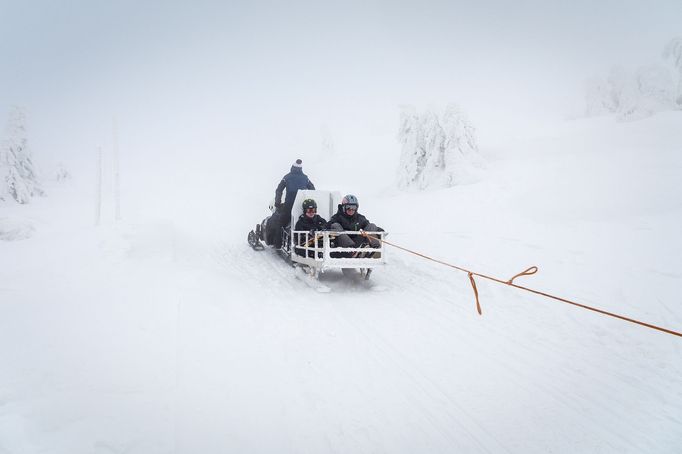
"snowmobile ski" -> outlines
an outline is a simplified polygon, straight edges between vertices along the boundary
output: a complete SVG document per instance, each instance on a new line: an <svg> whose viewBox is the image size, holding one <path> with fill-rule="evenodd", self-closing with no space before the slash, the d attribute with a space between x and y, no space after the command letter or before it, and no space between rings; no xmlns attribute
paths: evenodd
<svg viewBox="0 0 682 454"><path fill-rule="evenodd" d="M260 240L256 234L253 230L251 230L248 235L247 239L248 243L254 250L259 251L264 249L264 247Z"/></svg>
<svg viewBox="0 0 682 454"><path fill-rule="evenodd" d="M295 268L295 275L298 279L302 281L308 286L321 293L328 293L332 290L329 287L323 284L319 281L317 277L312 274L309 267L301 266L296 265Z"/></svg>

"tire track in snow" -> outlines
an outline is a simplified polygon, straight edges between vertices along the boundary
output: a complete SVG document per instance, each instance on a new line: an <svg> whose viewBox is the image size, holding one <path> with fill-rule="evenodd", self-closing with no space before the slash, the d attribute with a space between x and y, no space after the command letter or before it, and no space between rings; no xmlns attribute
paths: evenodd
<svg viewBox="0 0 682 454"><path fill-rule="evenodd" d="M213 258L219 267L227 271L232 275L252 282L259 291L265 291L271 294L278 294L283 290L295 291L304 285L293 281L295 277L293 268L277 255L276 251L267 248L262 251L254 251L247 245L232 245L228 243L219 243L213 251Z"/></svg>
<svg viewBox="0 0 682 454"><path fill-rule="evenodd" d="M518 348L511 351L492 362L488 370L495 369L502 373L506 380L511 382L515 388L522 389L529 395L537 394L539 388L546 398L557 403L557 407L570 410L572 416L570 418L577 427L583 427L579 432L594 433L594 425L599 426L602 432L611 433L617 440L618 434L609 429L608 425L600 424L601 418L595 418L585 421L583 413L588 404L592 401L589 396L564 397L564 390L561 385L544 384L542 377L532 377L523 366L523 357L517 353ZM408 357L398 352L390 343L383 339L383 353L390 358L389 349L393 352L393 356L400 359L394 361L395 365L410 361ZM509 334L488 326L489 334L505 340L512 340ZM420 304L420 309L427 309L419 315L436 321L440 316L435 317L428 315L429 310L438 306L434 304L430 306ZM453 341L452 330L443 329L444 325L440 324L439 328L445 341ZM550 350L560 355L562 352L560 343L553 343L548 346ZM617 414L606 405L601 407L608 413L611 418L618 418ZM376 336L380 336L376 330L371 330L372 336L365 331L365 336L371 340L376 340ZM353 318L356 325L362 318L362 312L356 311ZM430 385L436 387L443 395L449 396L445 390L437 388L436 382L430 381ZM401 303L393 306L397 310L405 312L405 307ZM408 369L403 367L403 371L411 370L419 374L419 368L414 366ZM534 348L536 352L547 352L547 348ZM427 277L421 280L422 284L431 285ZM430 380L425 374L421 374L422 379ZM584 375L578 374L578 378L586 379ZM367 322L363 321L365 327L369 326ZM516 346L522 345L517 340ZM425 287L418 286L422 291ZM513 362L514 357L519 360ZM443 312L438 310L439 315ZM435 296L439 297L437 291ZM560 383L566 381L561 379Z"/></svg>
<svg viewBox="0 0 682 454"><path fill-rule="evenodd" d="M261 253L256 253L261 257L248 257L254 261L245 266L237 265L244 262L248 253L254 252L249 249L244 249L238 252L233 248L222 246L215 257L219 265L241 275L246 275L251 281L263 284L264 269L273 272L272 279L280 278L289 281L294 280L292 274L283 272L289 266L273 253L266 256ZM320 304L320 307L326 306L324 317L331 316L352 332L357 332L358 328L349 323L347 319L338 317L334 308L343 305L342 299L348 292L352 292L353 297L359 297L365 300L383 300L385 293L380 294L354 289L351 284L344 284L341 274L337 270L334 274L338 285L333 285L335 291L341 289L341 293L335 292L330 295L319 296L327 300L327 304ZM413 406L420 408L429 424L439 432L443 438L449 440L450 445L457 444L457 438L449 431L450 423L441 423L437 414L428 410L425 406L413 402ZM398 268L390 269L386 266L378 271L391 271L382 275L380 283L397 284L404 283L406 277L414 276L409 271L397 272ZM308 292L314 292L298 282L291 282L286 289L285 294L279 296L288 300L287 292L298 293L302 287ZM373 363L384 363L395 369L395 365L382 356L374 354ZM422 389L422 395L433 395L433 391L429 391L421 381L416 382L415 386ZM421 282L426 281L432 289L434 284L429 282L432 278L426 274L422 274L416 279ZM410 287L410 293L425 287L422 283ZM476 443L480 444L472 431L463 426L463 430L467 431ZM428 292L436 302L438 290L434 289ZM367 331L358 333L364 338L368 338ZM319 334L323 336L328 333L318 330ZM482 443L483 452L489 452ZM278 290L284 290L282 286L278 286ZM283 311L283 307L277 309Z"/></svg>
<svg viewBox="0 0 682 454"><path fill-rule="evenodd" d="M461 443L451 430L452 426L460 427L469 438L473 442L484 452L489 453L505 451L509 452L494 435L487 430L482 422L478 420L454 400L450 394L423 372L419 366L406 355L402 353L376 329L375 329L355 311L351 320L346 312L336 317L343 317L346 325L357 330L379 354L373 355L376 360L385 364L392 369L396 369L409 379L420 392L429 399L429 402L417 401L419 409L432 426L446 439L456 446ZM437 414L429 408L441 408L447 416L447 422L441 421ZM456 415L450 408L454 408L460 413L464 415L468 424ZM449 404L445 407L440 403L444 400ZM479 434L485 434L482 438Z"/></svg>
<svg viewBox="0 0 682 454"><path fill-rule="evenodd" d="M485 368L489 371L496 370L516 388L522 390L529 396L538 395L539 389L545 400L557 403L551 407L562 411L571 422L574 433L587 433L599 443L599 433L609 433L611 442L617 444L621 450L640 450L645 448L633 438L633 434L646 438L635 420L631 422L622 421L630 427L626 435L615 432L607 421L622 419L622 412L627 410L627 404L622 402L616 390L612 390L612 378L619 378L611 373L604 377L589 375L582 369L600 371L602 365L589 357L582 356L576 359L582 367L575 369L563 369L561 376L543 374L536 376L529 374L526 365L527 357L518 353L529 350L538 355L563 356L566 352L566 346L562 343L565 338L579 343L582 348L590 349L591 339L577 339L566 332L562 332L563 336L554 340L545 338L541 344L519 341L515 335L500 330L492 324L481 327L488 332L488 336L498 337L497 343L504 350L505 354L495 351L485 352L484 357L495 357L498 364ZM574 384L589 383L588 392L596 385L607 393L592 393L586 394L566 393L566 389L576 390ZM585 408L596 408L606 417L595 416L585 419ZM514 320L514 313L506 313L508 319L527 325L533 325L533 321L526 318ZM442 332L443 341L452 342L452 334ZM634 392L641 388L641 384L632 386ZM396 305L396 310L404 310L404 305ZM511 348L507 345L511 340L517 348ZM354 315L361 318L361 312ZM531 317L537 319L542 322L541 317ZM622 442L624 437L630 442ZM618 403L615 409L612 402ZM623 386L623 380L618 381Z"/></svg>
<svg viewBox="0 0 682 454"><path fill-rule="evenodd" d="M395 369L410 379L431 404L417 402L427 421L446 439L451 439L450 430L430 408L441 408L443 398L459 413L467 414L466 410L458 405L451 393L422 371L415 362L401 352L378 331L373 329L362 311L354 309L352 318L346 306L340 310L344 297L352 295L370 303L391 304L391 310L403 314L406 320L416 314L433 326L443 342L466 342L475 331L453 332L453 326L461 326L463 313L473 311L471 290L466 281L450 271L416 266L414 261L396 260L376 270L373 280L389 288L385 293L371 293L344 284L337 278L326 280L334 290L331 295L320 295L296 280L286 263L272 251L254 252L250 248L221 245L216 261L221 267L247 279L268 293L288 299L303 292L319 295L329 313L341 318L345 325L359 331L374 349L373 358L390 369ZM600 365L589 357L580 357L582 368L562 370L562 377L544 373L537 377L528 372L526 357L518 352L530 350L534 356L563 355L565 348L563 342L567 337L584 348L589 348L594 339L578 340L570 336L571 331L556 321L548 320L547 311L530 310L522 305L529 304L519 295L502 296L502 291L479 285L482 296L503 313L496 316L505 317L522 329L490 322L474 328L487 332L487 336L496 337L504 355L486 348L481 352L485 357L494 356L485 368L487 373L499 373L509 385L528 395L543 396L538 400L556 403L551 407L562 413L564 421L570 421L571 432L587 434L590 439L609 432L609 442L615 442L622 434L614 433L607 420L619 417L618 410L609 407L611 396L599 398L596 403L591 395L582 393L566 395L564 387L589 379L583 369L598 369ZM492 446L493 452L505 449L493 434L485 432L480 422L469 416L465 423L448 409L447 412L450 424L458 424L484 451ZM551 321L558 329L558 335L543 340L542 345L518 340L519 336L532 332L534 326ZM585 408L596 408L608 417L604 418L594 415L585 420ZM601 388L607 389L609 377L588 377ZM646 448L631 436L625 436L633 443L629 446L616 441L620 448ZM510 299L516 304L500 306L499 300ZM636 425L630 425L632 429L629 433L639 435ZM276 308L284 314L289 312L284 305ZM538 410L534 414L539 419L543 413ZM484 440L479 439L481 433L485 434Z"/></svg>

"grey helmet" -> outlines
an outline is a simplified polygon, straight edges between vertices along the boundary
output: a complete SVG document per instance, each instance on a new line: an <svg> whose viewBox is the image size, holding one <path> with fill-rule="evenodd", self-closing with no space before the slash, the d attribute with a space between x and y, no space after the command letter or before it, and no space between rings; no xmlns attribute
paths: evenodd
<svg viewBox="0 0 682 454"><path fill-rule="evenodd" d="M359 208L359 203L357 197L351 194L346 194L343 198L341 202L344 212L347 208L347 206L355 206L356 210Z"/></svg>

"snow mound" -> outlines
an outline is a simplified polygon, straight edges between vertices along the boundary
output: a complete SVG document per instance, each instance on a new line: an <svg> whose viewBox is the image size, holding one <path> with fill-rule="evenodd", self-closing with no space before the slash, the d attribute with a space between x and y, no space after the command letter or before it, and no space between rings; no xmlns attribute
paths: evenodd
<svg viewBox="0 0 682 454"><path fill-rule="evenodd" d="M14 218L5 217L0 219L0 240L7 241L12 241L28 239L33 236L35 229L32 224L25 220Z"/></svg>

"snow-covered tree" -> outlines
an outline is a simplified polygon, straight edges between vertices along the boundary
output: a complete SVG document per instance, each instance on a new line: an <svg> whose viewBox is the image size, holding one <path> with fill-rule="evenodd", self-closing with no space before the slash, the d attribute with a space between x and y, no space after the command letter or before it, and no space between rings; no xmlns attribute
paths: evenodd
<svg viewBox="0 0 682 454"><path fill-rule="evenodd" d="M674 71L661 64L654 64L640 67L633 73L617 66L612 69L606 81L596 77L585 84L586 113L588 116L614 113L619 121L629 121L648 117L658 112L682 108L682 36L670 41L664 48L663 57L671 63Z"/></svg>
<svg viewBox="0 0 682 454"><path fill-rule="evenodd" d="M0 202L8 201L11 197L9 193L8 187L7 183L9 174L9 168L3 163L4 155L0 149Z"/></svg>
<svg viewBox="0 0 682 454"><path fill-rule="evenodd" d="M400 167L398 173L398 187L405 188L417 185L417 181L424 167L426 160L426 151L424 147L423 138L420 121L415 108L411 106L403 106L400 115L400 123L398 137L402 147L400 163Z"/></svg>
<svg viewBox="0 0 682 454"><path fill-rule="evenodd" d="M483 165L483 160L478 150L478 146L475 134L475 129L464 112L456 104L450 104L446 109L442 121L442 125L445 137L444 148L444 173L446 186L452 186L456 184L465 182L471 179L470 173L471 167L479 167Z"/></svg>
<svg viewBox="0 0 682 454"><path fill-rule="evenodd" d="M613 92L608 82L600 78L595 77L585 82L586 116L597 116L612 113L616 111L616 106L617 100L614 99Z"/></svg>
<svg viewBox="0 0 682 454"><path fill-rule="evenodd" d="M635 76L637 88L639 96L638 102L640 110L650 115L657 112L671 110L675 108L675 83L673 77L667 67L657 64L639 68Z"/></svg>
<svg viewBox="0 0 682 454"><path fill-rule="evenodd" d="M0 191L0 197L3 192L11 197L17 202L23 204L28 203L33 196L44 194L28 146L25 115L19 107L12 107L6 129L6 137L0 148L0 166L5 168L0 174L3 178L2 183L5 187L4 191Z"/></svg>
<svg viewBox="0 0 682 454"><path fill-rule="evenodd" d="M6 193L10 196L18 203L23 204L29 203L32 196L32 191L30 186L19 174L15 166L8 166L6 174Z"/></svg>
<svg viewBox="0 0 682 454"><path fill-rule="evenodd" d="M475 131L462 111L456 105L450 104L441 118L431 110L420 116L413 107L403 107L400 118L399 139L402 146L400 165L398 172L398 186L403 189L410 188L424 189L428 187L448 187L471 180L470 173L472 166L478 166L483 162L477 150Z"/></svg>
<svg viewBox="0 0 682 454"><path fill-rule="evenodd" d="M676 37L669 42L664 48L663 54L663 58L670 61L678 73L675 100L678 108L682 108L682 37Z"/></svg>
<svg viewBox="0 0 682 454"><path fill-rule="evenodd" d="M609 78L613 97L616 101L616 114L618 119L622 121L630 121L645 118L661 111L674 109L674 82L668 69L660 65L650 65L638 68L634 74L629 73L621 68L614 68Z"/></svg>
<svg viewBox="0 0 682 454"><path fill-rule="evenodd" d="M634 77L624 68L620 66L614 66L611 70L607 79L612 97L614 102L614 107L618 120L630 120L640 118L637 110L638 100L638 92Z"/></svg>
<svg viewBox="0 0 682 454"><path fill-rule="evenodd" d="M423 166L418 177L418 186L420 189L425 188L431 185L440 185L441 182L436 180L441 180L445 171L445 165L444 146L446 138L438 117L436 113L428 109L421 119L421 126L423 146L425 153Z"/></svg>
<svg viewBox="0 0 682 454"><path fill-rule="evenodd" d="M596 78L587 82L585 87L586 113L589 116L614 113L619 121L629 121L641 119L652 115L658 112L673 109L675 104L675 90L673 78L668 68L658 64L639 67L634 74L618 66L612 69L606 81Z"/></svg>

